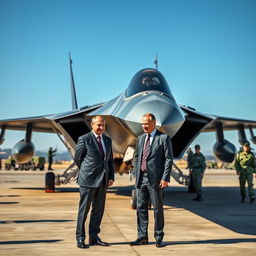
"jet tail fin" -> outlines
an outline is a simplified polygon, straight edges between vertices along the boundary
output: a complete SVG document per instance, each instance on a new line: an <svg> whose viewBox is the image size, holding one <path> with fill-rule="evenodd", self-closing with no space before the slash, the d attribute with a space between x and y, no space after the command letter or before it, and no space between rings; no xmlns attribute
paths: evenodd
<svg viewBox="0 0 256 256"><path fill-rule="evenodd" d="M70 70L71 84L71 88L72 104L72 110L77 110L78 108L77 100L76 95L75 86L73 73L72 66L72 62L71 55L69 52L69 58Z"/></svg>

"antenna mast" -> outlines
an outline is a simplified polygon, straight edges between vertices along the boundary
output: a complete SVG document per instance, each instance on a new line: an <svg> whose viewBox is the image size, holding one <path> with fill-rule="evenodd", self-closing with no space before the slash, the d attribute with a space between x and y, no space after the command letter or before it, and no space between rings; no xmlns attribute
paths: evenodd
<svg viewBox="0 0 256 256"><path fill-rule="evenodd" d="M155 69L158 70L158 54L156 52L155 61L154 59Z"/></svg>
<svg viewBox="0 0 256 256"><path fill-rule="evenodd" d="M78 108L77 100L76 95L75 86L73 74L72 65L72 61L70 51L69 53L69 58L70 70L71 84L71 88L72 104L72 110L77 110Z"/></svg>

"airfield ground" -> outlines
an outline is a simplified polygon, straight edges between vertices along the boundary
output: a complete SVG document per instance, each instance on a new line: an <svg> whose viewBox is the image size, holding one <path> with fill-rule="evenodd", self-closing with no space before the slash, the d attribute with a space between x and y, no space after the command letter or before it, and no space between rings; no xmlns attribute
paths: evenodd
<svg viewBox="0 0 256 256"><path fill-rule="evenodd" d="M38 256L102 255L106 256L125 255L166 255L193 256L208 255L242 256L256 255L256 203L240 203L238 179L234 171L218 170L207 170L204 179L204 202L191 201L195 194L188 193L186 188L172 181L165 194L164 204L165 222L165 248L156 248L154 244L153 231L153 211L150 209L150 218L149 233L150 245L131 247L128 242L136 239L136 212L130 206L130 194L134 183L129 181L128 175L116 176L115 186L108 190L105 214L103 219L101 235L102 240L109 242L111 246L106 248L102 247L92 246L88 249L83 250L76 247L75 237L76 217L79 197L78 186L74 183L58 187L55 193L44 193L44 176L46 171L9 171L1 170L0 175L0 255L7 256L11 255Z"/></svg>

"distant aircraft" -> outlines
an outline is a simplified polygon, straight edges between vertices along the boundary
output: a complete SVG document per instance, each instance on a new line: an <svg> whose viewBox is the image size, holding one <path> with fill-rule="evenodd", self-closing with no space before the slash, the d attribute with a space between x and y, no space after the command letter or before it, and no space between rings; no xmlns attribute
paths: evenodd
<svg viewBox="0 0 256 256"><path fill-rule="evenodd" d="M72 105L72 111L58 114L24 118L0 120L1 133L0 136L0 146L4 140L5 130L22 130L26 131L24 140L17 143L12 150L12 155L16 161L22 163L30 161L34 153L35 149L31 139L33 131L51 133L56 133L74 157L75 148L78 137L90 131L90 125L91 117L95 115L103 115L107 121L106 129L105 133L112 138L115 164L115 171L121 174L128 173L131 167L132 160L137 137L143 133L141 125L141 119L144 113L152 112L156 117L158 130L171 135L173 146L173 153L175 158L181 158L183 154L194 139L202 132L209 132L216 131L216 142L213 148L214 155L223 162L232 162L236 154L236 150L235 146L224 138L223 130L238 130L239 141L241 145L247 140L245 133L245 129L249 129L251 136L251 141L256 144L256 138L253 133L253 130L256 126L256 121L252 120L245 120L205 114L201 113L190 107L177 104L163 75L158 71L156 62L156 69L152 68L143 69L136 73L125 91L115 98L107 102L78 108L74 82L71 57L69 55L69 60L71 79ZM72 165L57 179L57 183L66 183L76 177L78 170ZM46 181L50 187L54 184L54 176L47 174Z"/></svg>

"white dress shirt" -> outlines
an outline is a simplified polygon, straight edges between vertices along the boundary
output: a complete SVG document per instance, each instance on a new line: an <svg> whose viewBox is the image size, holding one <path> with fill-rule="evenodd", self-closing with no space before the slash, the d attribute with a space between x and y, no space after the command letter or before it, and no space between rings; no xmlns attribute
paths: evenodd
<svg viewBox="0 0 256 256"><path fill-rule="evenodd" d="M150 147L151 145L153 140L156 133L156 127L150 134ZM148 136L148 134L146 134L146 137L144 143L144 147L143 147L144 149Z"/></svg>

